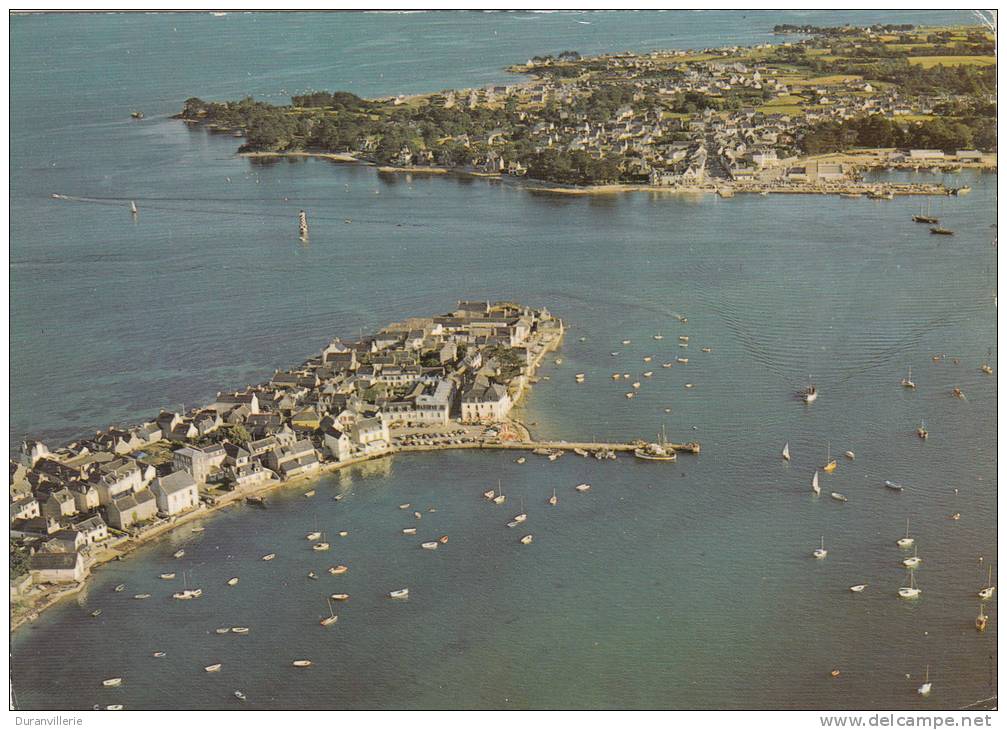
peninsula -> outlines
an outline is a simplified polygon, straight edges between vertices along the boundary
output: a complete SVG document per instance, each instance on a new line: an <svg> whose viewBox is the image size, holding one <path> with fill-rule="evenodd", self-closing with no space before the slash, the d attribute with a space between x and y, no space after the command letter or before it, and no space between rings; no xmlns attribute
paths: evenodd
<svg viewBox="0 0 1007 730"><path fill-rule="evenodd" d="M564 451L613 459L616 451L659 450L670 461L676 449L698 453L700 444L537 442L509 412L531 384L543 359L562 343L565 324L546 310L509 302L463 302L443 316L409 318L353 342L334 340L300 366L275 372L268 381L237 391L218 393L213 403L181 413L163 411L146 424L111 428L55 449L28 438L10 463L12 626L20 625L57 600L80 590L93 565L116 559L165 532L220 507L246 499L262 505L264 491L371 459L402 452L462 448L524 449L555 458Z"/></svg>
<svg viewBox="0 0 1007 730"><path fill-rule="evenodd" d="M996 71L994 38L984 27L930 28L896 25L834 28L776 26L774 33L788 38L777 44L582 56L574 50L534 57L507 70L529 78L512 84L367 100L345 91L320 91L294 96L289 106L276 106L250 99L221 103L189 98L178 118L244 139L239 151L264 155L314 154L378 165L383 172L452 173L503 178L562 192L612 192L631 189L771 193L836 193L888 198L898 194L946 194L952 191L940 184L864 183L863 171L870 168L949 169L996 167Z"/></svg>

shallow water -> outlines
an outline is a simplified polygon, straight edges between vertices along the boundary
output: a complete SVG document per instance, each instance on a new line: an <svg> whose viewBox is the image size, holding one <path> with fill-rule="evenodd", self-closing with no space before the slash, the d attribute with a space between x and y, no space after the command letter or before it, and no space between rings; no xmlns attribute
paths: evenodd
<svg viewBox="0 0 1007 730"><path fill-rule="evenodd" d="M768 40L712 14L592 15L589 27L556 15L472 15L462 45L449 16L336 16L348 39L306 48L292 41L315 37L293 17L252 56L246 43L263 22L258 16L83 18L90 33L39 60L38 37L66 38L73 28L65 18L15 18L15 64L12 178L12 443L28 432L58 440L267 377L274 368L300 362L333 336L351 337L403 317L444 311L461 298L507 298L547 307L570 325L560 367L549 362L518 415L539 436L574 439L650 437L665 426L672 441L701 440L704 452L671 465L530 457L521 467L508 454L461 452L395 457L322 479L310 501L299 487L274 496L267 511L237 506L207 520L205 533L183 530L97 571L86 592L56 607L13 637L13 679L20 707L79 709L118 701L132 708L237 708L232 691L245 690L250 708L776 708L952 708L986 696L996 659L997 601L985 636L971 628L986 564L996 550L996 382L977 369L995 345L995 175L961 174L974 193L933 203L955 238L936 237L909 220L920 201L800 197L556 196L481 180L379 175L372 169L311 160L256 163L233 157L237 142L167 120L190 94L213 98L341 86L345 76L375 94L497 82L501 65L556 46L597 49L701 45ZM901 602L895 594L904 577L897 546L908 516L920 550L919 602ZM811 495L808 482L831 444L832 453L857 452L821 483L850 497L847 505ZM168 598L177 585L156 576L186 569L205 596L184 604ZM194 54L230 22L238 25L205 70ZM376 33L380 21L415 39L408 56L384 53L397 33ZM350 592L336 625L324 630L325 594ZM793 397L811 375L823 395L808 408ZM318 524L334 548L319 556L303 537ZM296 211L303 206L312 224L309 245L296 242ZM610 375L628 371L643 384L634 400ZM509 497L501 508L479 498L499 479ZM935 692L925 701L914 693L928 662ZM103 86L78 67L107 60ZM528 530L506 528L524 498ZM451 541L433 553L417 545L442 533ZM248 636L214 635L223 625L248 625ZM401 504L437 508L416 522ZM824 562L810 558L822 534L830 553ZM390 602L385 593L407 585L409 601ZM764 26L793 21L793 14L766 14ZM321 572L336 562L351 566L345 577ZM931 432L925 444L912 433L922 418ZM118 690L99 686L107 675L126 678ZM908 485L900 495L882 488L885 478ZM918 389L898 387L909 364ZM301 656L316 661L307 672L289 666ZM148 113L142 124L127 119L135 106ZM135 225L126 208L133 198L141 210ZM85 199L52 201L51 191ZM560 505L543 504L555 486ZM778 458L788 440L793 462ZM690 363L660 368L678 355Z"/></svg>

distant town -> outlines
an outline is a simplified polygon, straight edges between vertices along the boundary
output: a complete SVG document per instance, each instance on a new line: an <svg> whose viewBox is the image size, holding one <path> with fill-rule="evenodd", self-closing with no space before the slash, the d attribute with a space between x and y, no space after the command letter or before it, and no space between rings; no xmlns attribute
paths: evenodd
<svg viewBox="0 0 1007 730"><path fill-rule="evenodd" d="M370 100L345 92L315 92L294 96L290 106L275 106L250 99L221 103L188 98L179 118L245 139L240 151L261 154L328 154L381 166L385 171L454 172L582 188L628 187L733 192L823 192L890 197L894 194L947 194L942 184L864 184L862 172L870 168L958 170L963 167L996 168L996 74L994 38L984 27L930 28L897 25L829 28L779 26L773 30L793 40L756 46L609 54L585 57L572 50L532 58L508 70L531 78L521 83Z"/></svg>
<svg viewBox="0 0 1007 730"><path fill-rule="evenodd" d="M262 503L260 493L282 483L399 451L460 447L529 439L524 426L507 418L545 355L560 345L564 332L563 322L546 311L511 303L459 302L456 309L442 316L411 318L353 342L334 340L297 368L276 371L268 381L239 391L219 392L212 404L183 413L162 411L152 420L135 426L112 427L58 448L27 438L10 463L12 608L15 622L28 620L60 596L78 590L94 565L118 558L140 544L209 509L246 498Z"/></svg>

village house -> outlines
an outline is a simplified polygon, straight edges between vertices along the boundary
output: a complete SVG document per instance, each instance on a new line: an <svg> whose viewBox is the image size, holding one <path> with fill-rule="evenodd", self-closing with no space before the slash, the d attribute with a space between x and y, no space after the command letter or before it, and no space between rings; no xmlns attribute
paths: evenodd
<svg viewBox="0 0 1007 730"><path fill-rule="evenodd" d="M101 541L109 537L107 526L103 519L100 516L96 515L73 525L72 529L76 530L84 536L85 540L85 544L90 545Z"/></svg>
<svg viewBox="0 0 1007 730"><path fill-rule="evenodd" d="M468 423L491 422L499 422L505 419L512 407L512 403L506 388L498 383L489 382L480 375L463 394L461 400L461 420Z"/></svg>
<svg viewBox="0 0 1007 730"><path fill-rule="evenodd" d="M12 503L10 507L10 521L31 519L40 516L41 512L38 500L33 496L25 496Z"/></svg>
<svg viewBox="0 0 1007 730"><path fill-rule="evenodd" d="M125 530L137 523L152 519L156 516L157 510L156 498L149 489L145 488L134 493L114 499L105 508L108 519L108 524L120 530Z"/></svg>
<svg viewBox="0 0 1007 730"><path fill-rule="evenodd" d="M34 583L38 584L49 583L62 583L79 582L83 580L87 574L83 557L79 552L53 552L39 551L32 555L29 561L29 572Z"/></svg>
<svg viewBox="0 0 1007 730"><path fill-rule="evenodd" d="M44 516L53 518L57 520L77 514L78 511L72 494L65 488L64 488L51 493L46 501L42 504L41 513Z"/></svg>
<svg viewBox="0 0 1007 730"><path fill-rule="evenodd" d="M199 503L199 496L196 482L191 474L186 471L176 471L165 476L154 479L150 486L150 491L154 495L157 508L159 513L169 516L173 516L197 507Z"/></svg>

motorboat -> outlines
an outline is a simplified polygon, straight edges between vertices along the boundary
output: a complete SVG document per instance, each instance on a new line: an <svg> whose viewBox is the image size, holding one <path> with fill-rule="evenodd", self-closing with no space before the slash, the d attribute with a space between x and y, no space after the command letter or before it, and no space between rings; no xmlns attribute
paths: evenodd
<svg viewBox="0 0 1007 730"><path fill-rule="evenodd" d="M117 687L121 685L123 680L121 677L112 677L114 678L109 678L102 681L102 685L106 687Z"/></svg>
<svg viewBox="0 0 1007 730"><path fill-rule="evenodd" d="M159 575L160 579L167 580L175 579L176 575L173 571L172 573L164 573Z"/></svg>
<svg viewBox="0 0 1007 730"><path fill-rule="evenodd" d="M314 580L318 580L318 576L317 575L314 571L309 571L307 574L307 578L310 579Z"/></svg>
<svg viewBox="0 0 1007 730"><path fill-rule="evenodd" d="M237 585L239 581L239 577L231 577L227 582L227 586L232 586Z"/></svg>
<svg viewBox="0 0 1007 730"><path fill-rule="evenodd" d="M438 538L438 542L442 544L447 544L449 541L449 536L447 535L443 535Z"/></svg>
<svg viewBox="0 0 1007 730"><path fill-rule="evenodd" d="M309 667L313 664L311 660L303 659L298 660L294 660L291 665L298 668L305 668Z"/></svg>
<svg viewBox="0 0 1007 730"><path fill-rule="evenodd" d="M705 347L701 348L701 351L705 353L709 353L712 352L712 348L708 347Z"/></svg>
<svg viewBox="0 0 1007 730"><path fill-rule="evenodd" d="M126 586L125 584L119 584L114 587L114 592L122 592L125 590Z"/></svg>
<svg viewBox="0 0 1007 730"><path fill-rule="evenodd" d="M411 503L405 503L399 505L399 509L404 510L410 509L411 507Z"/></svg>
<svg viewBox="0 0 1007 730"><path fill-rule="evenodd" d="M173 557L177 559L181 558L185 555L185 551L180 549L174 553L173 552Z"/></svg>
<svg viewBox="0 0 1007 730"><path fill-rule="evenodd" d="M413 527L411 528L405 528L402 530L402 534L407 535L415 535L417 531L417 528Z"/></svg>
<svg viewBox="0 0 1007 730"><path fill-rule="evenodd" d="M314 497L316 495L316 491L314 490L310 490L306 492L302 495L306 498Z"/></svg>
<svg viewBox="0 0 1007 730"><path fill-rule="evenodd" d="M904 486L900 484L895 483L889 480L885 480L884 484L886 488L896 491L904 491Z"/></svg>
<svg viewBox="0 0 1007 730"><path fill-rule="evenodd" d="M688 362L688 358L680 357L676 357L676 362L680 364L687 364Z"/></svg>
<svg viewBox="0 0 1007 730"><path fill-rule="evenodd" d="M842 502L847 502L848 498L844 495L840 493L836 492L831 492L830 495L832 499Z"/></svg>
<svg viewBox="0 0 1007 730"><path fill-rule="evenodd" d="M576 491L583 493L589 491L592 485L586 483L582 483L575 487Z"/></svg>
<svg viewBox="0 0 1007 730"><path fill-rule="evenodd" d="M345 573L348 571L348 567L344 565L339 565L328 568L328 572L332 575L340 575Z"/></svg>
<svg viewBox="0 0 1007 730"><path fill-rule="evenodd" d="M141 594L136 594L132 597L136 600L142 600L149 599L152 595L148 593L139 593Z"/></svg>
<svg viewBox="0 0 1007 730"><path fill-rule="evenodd" d="M215 633L218 635L225 635L230 633L230 627L218 627L220 628L215 629Z"/></svg>
<svg viewBox="0 0 1007 730"><path fill-rule="evenodd" d="M331 600L340 601L345 601L349 599L349 594L343 593L335 593L330 596Z"/></svg>
<svg viewBox="0 0 1007 730"><path fill-rule="evenodd" d="M166 656L166 653L163 651L157 651L153 652L153 657L158 658L162 658Z"/></svg>
<svg viewBox="0 0 1007 730"><path fill-rule="evenodd" d="M529 534L520 538L519 542L524 545L532 544L533 539L533 535Z"/></svg>
<svg viewBox="0 0 1007 730"><path fill-rule="evenodd" d="M438 548L439 544L437 541L429 541L421 544L421 548L428 550L434 550Z"/></svg>
<svg viewBox="0 0 1007 730"><path fill-rule="evenodd" d="M124 709L124 705L120 704L108 704L105 709L109 711L119 711Z"/></svg>
<svg viewBox="0 0 1007 730"><path fill-rule="evenodd" d="M215 663L204 667L204 671L210 673L219 672L222 666L222 663Z"/></svg>
<svg viewBox="0 0 1007 730"><path fill-rule="evenodd" d="M276 554L274 553L270 553L265 555L260 558L264 561L269 561L273 560L276 556Z"/></svg>
<svg viewBox="0 0 1007 730"><path fill-rule="evenodd" d="M409 588L402 588L404 589L393 590L388 594L390 598L394 599L398 599L407 598L409 594Z"/></svg>
<svg viewBox="0 0 1007 730"><path fill-rule="evenodd" d="M814 550L813 555L816 559L823 559L827 557L828 551L824 547L824 536L822 536L821 541L820 548Z"/></svg>
<svg viewBox="0 0 1007 730"><path fill-rule="evenodd" d="M245 701L248 697L240 690L235 690L233 694L237 699L241 701Z"/></svg>
<svg viewBox="0 0 1007 730"><path fill-rule="evenodd" d="M868 584L859 584L850 586L849 591L857 593L863 592L866 588Z"/></svg>
<svg viewBox="0 0 1007 730"><path fill-rule="evenodd" d="M855 460L855 454L852 450L848 450L844 452L845 456L852 461L853 460Z"/></svg>
<svg viewBox="0 0 1007 730"><path fill-rule="evenodd" d="M238 626L240 627L233 627L229 630L233 633L239 635L247 635L250 631L249 627L244 627Z"/></svg>
<svg viewBox="0 0 1007 730"><path fill-rule="evenodd" d="M101 615L102 613L102 609L95 609L94 611L90 612L90 616L93 617L97 617Z"/></svg>

